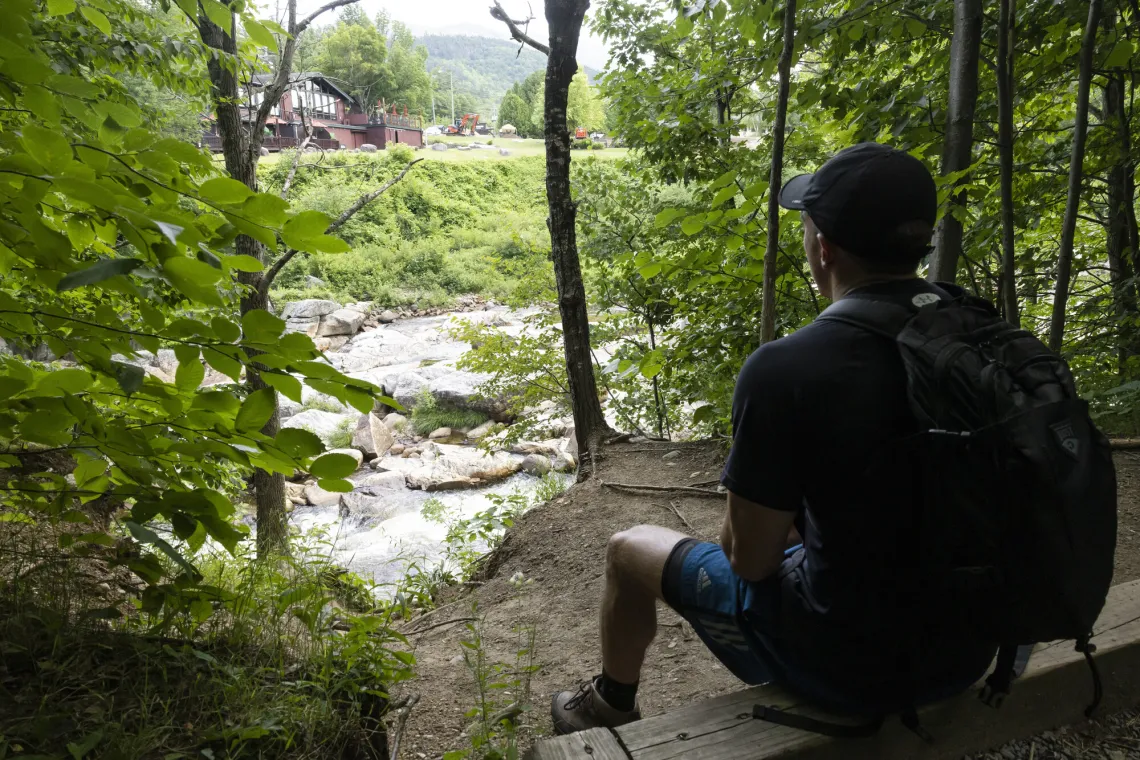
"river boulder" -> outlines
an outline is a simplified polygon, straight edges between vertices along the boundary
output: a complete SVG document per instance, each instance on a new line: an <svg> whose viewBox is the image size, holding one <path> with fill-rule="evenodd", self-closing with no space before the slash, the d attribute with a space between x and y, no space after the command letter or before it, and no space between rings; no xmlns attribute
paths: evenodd
<svg viewBox="0 0 1140 760"><path fill-rule="evenodd" d="M308 430L318 436L326 445L330 445L330 440L333 435L344 422L351 419L350 415L334 413L315 409L308 409L295 414L283 423L283 427L302 428Z"/></svg>
<svg viewBox="0 0 1140 760"><path fill-rule="evenodd" d="M366 318L366 313L351 308L341 308L322 317L318 331L318 336L324 337L335 336L350 336L355 334L363 324Z"/></svg>
<svg viewBox="0 0 1140 760"><path fill-rule="evenodd" d="M470 488L490 484L516 473L521 469L523 458L506 452L485 453L475 448L449 444L431 443L430 447L434 456L430 459L387 456L375 463L376 468L397 472L402 472L409 487L430 491Z"/></svg>
<svg viewBox="0 0 1140 760"><path fill-rule="evenodd" d="M317 318L323 317L336 311L340 308L340 304L334 301L321 299L302 299L285 305L281 313L281 318L288 320L295 320Z"/></svg>
<svg viewBox="0 0 1140 760"><path fill-rule="evenodd" d="M352 445L371 457L382 456L391 448L395 441L391 431L382 419L373 413L369 413L360 417L353 435Z"/></svg>

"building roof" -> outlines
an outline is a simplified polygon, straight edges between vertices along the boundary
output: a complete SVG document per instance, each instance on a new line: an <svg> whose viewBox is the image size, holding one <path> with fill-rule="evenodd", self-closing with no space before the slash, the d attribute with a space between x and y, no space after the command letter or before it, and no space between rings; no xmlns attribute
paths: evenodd
<svg viewBox="0 0 1140 760"><path fill-rule="evenodd" d="M312 81L326 91L337 96L351 104L359 105L356 99L335 84L327 77L319 72L296 72L291 74L288 81L291 85L308 81ZM268 74L253 74L250 81L256 86L264 86L273 80L273 76Z"/></svg>

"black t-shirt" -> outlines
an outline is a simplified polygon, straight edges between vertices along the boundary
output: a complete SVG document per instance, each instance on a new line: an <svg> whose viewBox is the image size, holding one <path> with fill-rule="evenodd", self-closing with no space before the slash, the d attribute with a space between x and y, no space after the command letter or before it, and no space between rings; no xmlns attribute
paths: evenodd
<svg viewBox="0 0 1140 760"><path fill-rule="evenodd" d="M971 638L950 612L943 620L909 614L898 582L908 560L908 517L915 507L917 482L899 443L916 429L907 405L905 373L895 344L858 326L820 319L788 336L760 347L746 362L737 380L733 406L733 446L721 479L726 488L740 496L771 509L795 511L805 548L784 562L780 575L780 602L772 644L789 660L850 697L880 701L912 688L924 694L949 685L965 686L984 673L997 647ZM917 279L874 284L858 291L903 303L933 290L925 281Z"/></svg>

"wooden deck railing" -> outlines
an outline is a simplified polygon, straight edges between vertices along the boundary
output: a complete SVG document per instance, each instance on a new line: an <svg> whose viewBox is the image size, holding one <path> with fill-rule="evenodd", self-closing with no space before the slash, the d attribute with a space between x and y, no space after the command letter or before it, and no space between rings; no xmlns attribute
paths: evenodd
<svg viewBox="0 0 1140 760"><path fill-rule="evenodd" d="M284 136L265 136L262 141L262 146L271 151L277 151L295 148L299 142L296 138ZM340 144L338 140L330 138L314 138L310 142L311 146L317 147L327 150L339 150ZM215 152L220 152L222 148L221 136L207 134L202 137L203 144Z"/></svg>

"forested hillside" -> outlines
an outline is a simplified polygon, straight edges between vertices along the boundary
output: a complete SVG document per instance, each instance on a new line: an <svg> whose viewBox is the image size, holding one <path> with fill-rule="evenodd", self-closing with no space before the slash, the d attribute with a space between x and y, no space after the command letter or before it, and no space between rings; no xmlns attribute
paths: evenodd
<svg viewBox="0 0 1140 760"><path fill-rule="evenodd" d="M489 118L499 104L502 97L513 84L521 82L534 72L545 68L546 62L542 55L527 47L519 51L519 45L506 39L461 35L436 35L428 34L417 39L428 51L427 65L430 70L441 72L442 91L446 98L449 73L453 74L457 93L468 93L474 98L480 113ZM587 68L587 74L593 78L598 72Z"/></svg>

